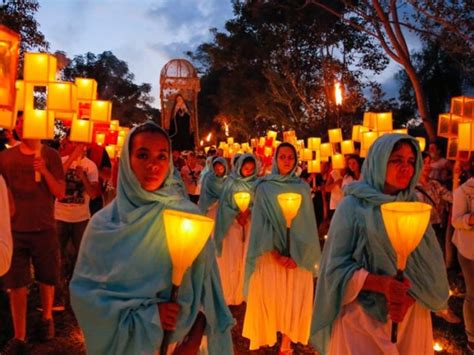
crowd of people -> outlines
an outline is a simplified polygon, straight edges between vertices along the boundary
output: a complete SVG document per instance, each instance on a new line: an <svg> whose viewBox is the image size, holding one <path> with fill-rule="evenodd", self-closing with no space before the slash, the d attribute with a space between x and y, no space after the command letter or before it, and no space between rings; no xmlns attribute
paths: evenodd
<svg viewBox="0 0 474 355"><path fill-rule="evenodd" d="M27 289L33 278L40 284L41 308L40 339L46 341L55 336L53 310L71 306L83 332L87 351L92 354L129 354L158 352L166 333L172 332L167 353L192 354L204 349L213 354L229 354L233 352L231 328L236 324L229 307L246 303L242 335L250 340L250 350L276 345L280 332L279 354L292 354L292 343L310 344L323 354L425 354L433 352L433 337L430 311L452 323L464 321L470 354L474 352L474 208L471 202L474 195L474 159L466 163L460 187L451 194L452 166L442 155L438 142L431 143L428 153L421 152L418 142L408 135L392 134L381 136L371 147L364 162L357 154L346 155L346 169L333 169L330 161L321 165L321 174L309 173L304 162L299 162L297 151L291 143L281 143L276 149L270 166L256 154L242 154L227 158L222 150L211 147L204 157L201 152L175 150L167 132L151 121L137 126L127 136L115 170L102 147L71 142L66 134L56 150L36 140L21 139L21 117L14 133L7 135L5 150L0 155L0 272L3 276L3 286L9 293L14 335L4 349L5 353L23 353L26 342ZM167 247L163 217L165 208L205 215L216 221L212 235L184 277L176 301L172 301L171 259ZM402 282L396 279L396 257L384 228L379 206L389 201L419 201L432 205L430 225L419 245L409 258ZM466 286L462 321L447 306L449 286L446 269L455 266L452 256L456 250ZM295 192L301 196L301 205L290 226L278 203L278 194ZM246 191L251 197L248 209L241 211L233 195ZM397 343L390 342L392 321L399 323Z"/></svg>

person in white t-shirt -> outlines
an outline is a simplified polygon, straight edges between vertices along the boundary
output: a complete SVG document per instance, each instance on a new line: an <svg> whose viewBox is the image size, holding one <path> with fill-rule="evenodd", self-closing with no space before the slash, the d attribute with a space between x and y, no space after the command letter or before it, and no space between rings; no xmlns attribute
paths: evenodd
<svg viewBox="0 0 474 355"><path fill-rule="evenodd" d="M66 179L66 192L65 197L60 200L56 200L55 207L55 216L59 241L61 249L62 265L62 285L66 284L72 275L83 234L90 218L89 202L91 198L96 198L100 193L98 186L98 169L95 163L85 156L85 147L83 144L71 142L67 136L61 143L60 152ZM68 256L68 243L72 242L72 254Z"/></svg>
<svg viewBox="0 0 474 355"><path fill-rule="evenodd" d="M330 220L340 202L343 200L344 194L341 188L342 183L344 174L344 172L338 169L332 169L330 173L329 172L329 177L326 183L325 188L326 192L330 193L329 215Z"/></svg>

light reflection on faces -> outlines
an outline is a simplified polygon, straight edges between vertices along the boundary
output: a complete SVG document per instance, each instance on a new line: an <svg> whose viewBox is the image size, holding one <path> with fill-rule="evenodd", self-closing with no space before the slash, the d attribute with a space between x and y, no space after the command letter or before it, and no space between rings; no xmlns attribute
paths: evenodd
<svg viewBox="0 0 474 355"><path fill-rule="evenodd" d="M278 149L277 161L277 165L278 169L280 175L286 175L290 173L293 169L296 163L296 159L295 154L293 149L287 146L283 146Z"/></svg>

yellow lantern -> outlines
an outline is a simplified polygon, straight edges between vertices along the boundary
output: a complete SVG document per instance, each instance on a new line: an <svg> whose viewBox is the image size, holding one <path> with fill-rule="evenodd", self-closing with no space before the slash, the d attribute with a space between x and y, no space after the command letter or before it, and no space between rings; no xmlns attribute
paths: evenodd
<svg viewBox="0 0 474 355"><path fill-rule="evenodd" d="M326 157L324 158L331 156L333 153L333 151L331 143L322 143L320 146L320 150L321 158Z"/></svg>
<svg viewBox="0 0 474 355"><path fill-rule="evenodd" d="M320 160L318 159L314 160L310 160L308 163L308 173L320 173L321 171Z"/></svg>
<svg viewBox="0 0 474 355"><path fill-rule="evenodd" d="M341 170L345 168L345 159L343 155L341 154L335 154L331 157L332 161L332 165L333 169Z"/></svg>
<svg viewBox="0 0 474 355"><path fill-rule="evenodd" d="M474 126L473 122L467 122L463 123L459 123L458 130L458 150L465 151L474 151Z"/></svg>
<svg viewBox="0 0 474 355"><path fill-rule="evenodd" d="M272 144L272 146L275 150L281 143L281 141L277 140L274 140Z"/></svg>
<svg viewBox="0 0 474 355"><path fill-rule="evenodd" d="M268 130L267 133L267 137L272 138L274 139L272 140L276 140L277 136L277 132L276 131Z"/></svg>
<svg viewBox="0 0 474 355"><path fill-rule="evenodd" d="M263 146L265 145L265 137L259 137L259 141L258 145Z"/></svg>
<svg viewBox="0 0 474 355"><path fill-rule="evenodd" d="M375 114L375 118L374 125L375 123L374 129L377 131L383 131L387 132L392 131L393 127L392 112L385 112L383 113L377 113Z"/></svg>
<svg viewBox="0 0 474 355"><path fill-rule="evenodd" d="M15 105L16 88L15 83L17 71L19 53L20 35L3 25L0 25L0 105L0 115L3 115L3 110L13 112Z"/></svg>
<svg viewBox="0 0 474 355"><path fill-rule="evenodd" d="M100 146L104 145L105 141L105 133L101 132L97 132L96 135L95 140L96 144Z"/></svg>
<svg viewBox="0 0 474 355"><path fill-rule="evenodd" d="M363 126L364 126L370 129L375 129L375 125L376 113L370 112L365 112L363 118Z"/></svg>
<svg viewBox="0 0 474 355"><path fill-rule="evenodd" d="M227 139L227 143L229 146L234 144L234 138L232 137L228 137Z"/></svg>
<svg viewBox="0 0 474 355"><path fill-rule="evenodd" d="M94 100L91 104L90 120L92 121L105 123L109 123L111 119L112 106L112 102L111 101L99 100Z"/></svg>
<svg viewBox="0 0 474 355"><path fill-rule="evenodd" d="M366 132L362 133L361 149L368 151L370 147L373 143L378 137L378 136L377 132L369 131L370 132Z"/></svg>
<svg viewBox="0 0 474 355"><path fill-rule="evenodd" d="M192 264L205 245L209 237L215 222L211 219L200 215L184 212L166 209L163 214L167 244L172 264L172 281L171 302L176 302L180 286L185 272ZM170 333L168 330L164 335L160 351L160 354L166 354L170 337Z"/></svg>
<svg viewBox="0 0 474 355"><path fill-rule="evenodd" d="M354 154L355 148L354 149L354 144L352 140L345 140L341 142L341 153L344 155L350 154Z"/></svg>
<svg viewBox="0 0 474 355"><path fill-rule="evenodd" d="M73 113L77 111L77 90L76 86L72 83L68 82L53 82L48 84L47 106L48 110L57 112L68 113Z"/></svg>
<svg viewBox="0 0 474 355"><path fill-rule="evenodd" d="M415 137L417 140L419 144L421 152L422 151L424 151L426 147L426 139L423 137Z"/></svg>
<svg viewBox="0 0 474 355"><path fill-rule="evenodd" d="M241 212L245 212L248 208L251 198L251 196L249 192L236 192L238 193L234 193L233 197L238 207Z"/></svg>
<svg viewBox="0 0 474 355"><path fill-rule="evenodd" d="M403 134L408 134L408 129L406 128L402 128L400 129L396 129L392 130L392 133Z"/></svg>
<svg viewBox="0 0 474 355"><path fill-rule="evenodd" d="M24 81L20 80L17 80L15 84L16 88L16 100L17 110L22 111L24 111L25 93L25 86Z"/></svg>
<svg viewBox="0 0 474 355"><path fill-rule="evenodd" d="M334 129L330 129L328 130L329 140L330 143L340 143L342 140L342 132L340 128L336 128Z"/></svg>
<svg viewBox="0 0 474 355"><path fill-rule="evenodd" d="M251 138L250 143L251 147L256 148L258 144L258 139L256 138Z"/></svg>
<svg viewBox="0 0 474 355"><path fill-rule="evenodd" d="M307 139L307 146L309 150L315 151L320 149L321 142L321 138L317 137L311 137Z"/></svg>
<svg viewBox="0 0 474 355"><path fill-rule="evenodd" d="M211 147L208 146L204 147L205 154L207 154L210 148Z"/></svg>
<svg viewBox="0 0 474 355"><path fill-rule="evenodd" d="M75 78L75 82L77 89L77 99L80 101L89 101L96 100L97 96L97 84L96 80L87 78Z"/></svg>
<svg viewBox="0 0 474 355"><path fill-rule="evenodd" d="M471 97L462 96L458 97L453 97L451 100L451 113L455 115L462 116L467 117L465 118L473 119L474 117L474 97Z"/></svg>
<svg viewBox="0 0 474 355"><path fill-rule="evenodd" d="M305 148L300 151L301 153L301 160L304 161L309 161L313 159L313 154L312 150L308 149Z"/></svg>
<svg viewBox="0 0 474 355"><path fill-rule="evenodd" d="M24 66L23 64L24 71L23 80L26 82L38 83L42 83L45 85L49 82L54 82L56 79L57 65L57 61L56 57L47 53L30 53L26 52L24 58Z"/></svg>
<svg viewBox="0 0 474 355"><path fill-rule="evenodd" d="M363 149L360 149L359 156L362 158L366 158L367 156L367 150Z"/></svg>
<svg viewBox="0 0 474 355"><path fill-rule="evenodd" d="M289 142L293 144L294 139L296 139L296 134L294 130L290 130L288 131L284 131L283 134L284 139L282 140L285 142Z"/></svg>
<svg viewBox="0 0 474 355"><path fill-rule="evenodd" d="M24 118L23 125L23 138L28 139L54 139L54 113L51 111L43 110L25 109L23 117Z"/></svg>
<svg viewBox="0 0 474 355"><path fill-rule="evenodd" d="M111 120L109 126L109 130L115 131L119 131L120 126L119 125L119 120Z"/></svg>
<svg viewBox="0 0 474 355"><path fill-rule="evenodd" d="M93 122L88 120L74 118L72 121L70 135L70 140L75 142L90 143L92 142L93 134Z"/></svg>
<svg viewBox="0 0 474 355"><path fill-rule="evenodd" d="M266 147L268 146L264 147L264 156L266 157L270 157L272 154L272 147Z"/></svg>
<svg viewBox="0 0 474 355"><path fill-rule="evenodd" d="M124 145L125 138L124 136L120 136L120 134L117 138L117 147L120 148Z"/></svg>
<svg viewBox="0 0 474 355"><path fill-rule="evenodd" d="M464 120L461 116L451 113L445 113L439 115L438 126L438 136L446 138L450 138L454 137L458 135L458 124Z"/></svg>
<svg viewBox="0 0 474 355"><path fill-rule="evenodd" d="M292 221L298 213L302 200L302 196L297 193L282 193L277 196L278 203L283 213L286 223L286 238L287 240L286 249L283 255L290 256L290 230Z"/></svg>
<svg viewBox="0 0 474 355"><path fill-rule="evenodd" d="M352 131L352 140L355 142L361 142L362 138L362 133L369 131L369 128L361 125L354 125Z"/></svg>
<svg viewBox="0 0 474 355"><path fill-rule="evenodd" d="M431 208L429 204L418 202L392 202L381 205L381 212L386 231L391 244L397 255L397 271L396 280L403 281L403 271L406 267L406 263L409 256L416 248L420 242L428 226L430 220ZM391 339L392 343L397 343L397 333L398 323L392 323L392 335Z"/></svg>
<svg viewBox="0 0 474 355"><path fill-rule="evenodd" d="M245 142L243 143L242 143L241 147L244 152L246 152L250 151L250 148L249 143Z"/></svg>
<svg viewBox="0 0 474 355"><path fill-rule="evenodd" d="M107 145L105 148L108 155L110 159L115 159L116 155L116 145Z"/></svg>
<svg viewBox="0 0 474 355"><path fill-rule="evenodd" d="M17 110L14 108L12 111L0 109L0 128L3 128L11 130L15 128L17 116Z"/></svg>

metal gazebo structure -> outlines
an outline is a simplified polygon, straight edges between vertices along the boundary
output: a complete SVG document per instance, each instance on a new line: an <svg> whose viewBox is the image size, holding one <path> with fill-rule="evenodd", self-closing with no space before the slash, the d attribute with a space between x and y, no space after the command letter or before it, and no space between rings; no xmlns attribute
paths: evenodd
<svg viewBox="0 0 474 355"><path fill-rule="evenodd" d="M164 129L169 130L172 117L174 104L178 95L182 96L190 113L190 129L194 136L194 144L196 148L199 147L199 134L197 104L197 96L200 90L200 82L195 68L187 59L172 59L162 68L160 76L160 90L161 112L161 124Z"/></svg>

